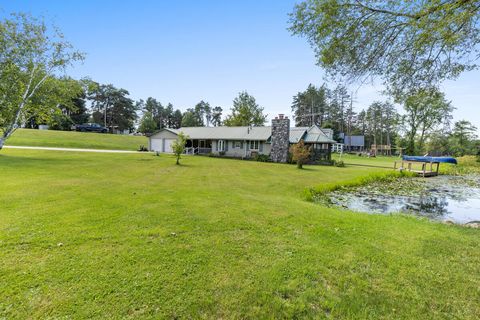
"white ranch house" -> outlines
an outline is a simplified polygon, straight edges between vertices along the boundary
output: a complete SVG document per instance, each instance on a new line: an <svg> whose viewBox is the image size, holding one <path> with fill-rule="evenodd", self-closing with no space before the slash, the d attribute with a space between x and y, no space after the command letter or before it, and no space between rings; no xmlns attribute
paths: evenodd
<svg viewBox="0 0 480 320"><path fill-rule="evenodd" d="M269 155L276 162L286 162L289 146L303 140L307 144L312 145L312 160L330 160L331 145L337 142L332 139L333 133L332 129L322 129L315 125L311 127L289 127L289 119L281 115L272 121L272 126L234 127L184 127L177 129L165 128L149 136L149 150L161 153L172 153L171 144L176 140L179 133L183 132L188 138L186 145L186 154L209 154L224 155L228 157L249 158L258 154Z"/></svg>

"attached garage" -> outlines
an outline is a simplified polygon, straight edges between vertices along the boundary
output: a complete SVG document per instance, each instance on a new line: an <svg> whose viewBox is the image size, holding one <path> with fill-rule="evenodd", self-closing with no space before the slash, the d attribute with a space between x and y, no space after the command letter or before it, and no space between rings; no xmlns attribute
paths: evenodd
<svg viewBox="0 0 480 320"><path fill-rule="evenodd" d="M173 153L171 144L177 139L164 139L163 148L163 152L168 153Z"/></svg>
<svg viewBox="0 0 480 320"><path fill-rule="evenodd" d="M149 150L164 153L172 153L172 144L177 138L177 134L167 129L165 129L149 137Z"/></svg>

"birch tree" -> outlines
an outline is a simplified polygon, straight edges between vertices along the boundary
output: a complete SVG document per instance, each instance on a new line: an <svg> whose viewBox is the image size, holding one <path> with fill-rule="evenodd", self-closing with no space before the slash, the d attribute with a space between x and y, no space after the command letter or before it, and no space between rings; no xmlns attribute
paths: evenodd
<svg viewBox="0 0 480 320"><path fill-rule="evenodd" d="M72 66L74 62L83 60L83 54L75 50L71 44L65 40L63 35L57 28L48 26L41 20L25 14L14 14L0 22L0 150L6 141L21 124L25 122L28 110L30 116L42 108L51 107L32 103L42 88L48 80L56 77L65 72L67 67ZM50 93L44 91L44 95Z"/></svg>

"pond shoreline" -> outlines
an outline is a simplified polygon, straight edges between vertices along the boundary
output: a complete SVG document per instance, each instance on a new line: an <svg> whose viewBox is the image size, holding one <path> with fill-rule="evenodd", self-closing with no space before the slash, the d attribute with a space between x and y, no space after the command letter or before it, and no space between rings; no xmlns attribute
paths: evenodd
<svg viewBox="0 0 480 320"><path fill-rule="evenodd" d="M441 175L429 178L417 178L410 175L391 172L379 175L373 175L354 181L348 182L342 185L328 186L321 189L312 189L311 193L313 202L326 206L340 208L357 212L362 212L372 214L393 214L398 213L428 218L430 220L476 228L480 228L480 175L476 174L450 175Z"/></svg>

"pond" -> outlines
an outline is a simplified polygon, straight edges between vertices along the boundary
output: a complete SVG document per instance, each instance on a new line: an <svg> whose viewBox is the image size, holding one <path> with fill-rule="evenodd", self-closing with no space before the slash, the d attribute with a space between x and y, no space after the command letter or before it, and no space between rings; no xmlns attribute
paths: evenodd
<svg viewBox="0 0 480 320"><path fill-rule="evenodd" d="M445 175L429 178L402 178L389 182L378 182L358 187L348 188L333 192L327 195L329 203L354 211L380 214L399 213L406 213L441 221L449 221L460 224L472 223L480 221L480 175L456 176L449 176Z"/></svg>

